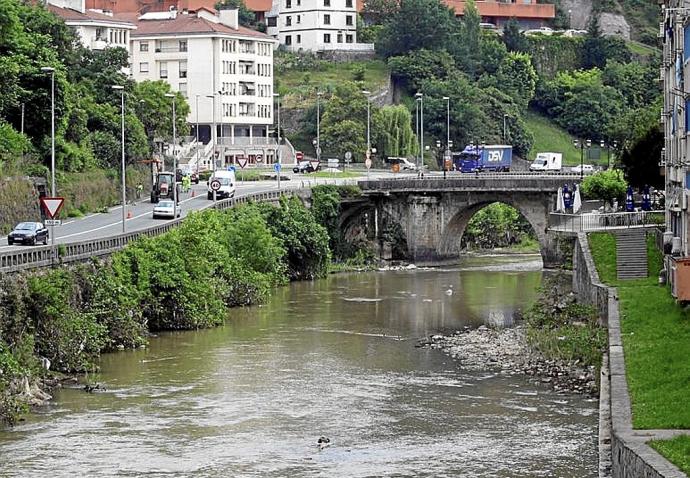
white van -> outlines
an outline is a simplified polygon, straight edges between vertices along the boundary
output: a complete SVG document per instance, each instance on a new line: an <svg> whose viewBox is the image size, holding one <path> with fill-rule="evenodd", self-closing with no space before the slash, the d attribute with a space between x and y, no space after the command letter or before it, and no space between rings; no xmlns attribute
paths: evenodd
<svg viewBox="0 0 690 478"><path fill-rule="evenodd" d="M534 161L530 166L530 171L539 171L543 172L552 171L561 171L562 165L562 153L546 152L537 153L536 157Z"/></svg>
<svg viewBox="0 0 690 478"><path fill-rule="evenodd" d="M220 170L215 172L215 174L210 177L207 183L207 196L209 200L213 200L213 190L211 186L216 179L220 183L220 187L216 192L216 198L219 199L234 197L236 189L236 184L235 172L233 171Z"/></svg>

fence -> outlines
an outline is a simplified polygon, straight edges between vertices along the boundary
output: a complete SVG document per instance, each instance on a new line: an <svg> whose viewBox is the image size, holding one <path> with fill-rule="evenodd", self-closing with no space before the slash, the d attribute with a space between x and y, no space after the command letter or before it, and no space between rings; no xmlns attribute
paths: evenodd
<svg viewBox="0 0 690 478"><path fill-rule="evenodd" d="M65 263L76 262L99 256L108 255L122 249L130 243L144 236L152 237L162 234L179 225L183 219L176 220L144 229L114 236L84 241L47 246L26 248L10 252L0 253L0 273L7 273ZM211 207L222 210L252 201L257 202L274 202L284 195L292 195L297 191L279 191L263 192L219 201Z"/></svg>
<svg viewBox="0 0 690 478"><path fill-rule="evenodd" d="M654 227L664 224L665 213L662 209L661 211L646 211L613 213L603 214L599 213L573 214L551 213L549 216L549 229L553 231L573 233L596 231L616 230L637 227Z"/></svg>

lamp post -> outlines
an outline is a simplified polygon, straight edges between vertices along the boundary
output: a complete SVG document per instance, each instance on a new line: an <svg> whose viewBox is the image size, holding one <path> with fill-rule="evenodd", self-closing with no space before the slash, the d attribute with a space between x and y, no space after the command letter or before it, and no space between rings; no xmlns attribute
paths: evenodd
<svg viewBox="0 0 690 478"><path fill-rule="evenodd" d="M55 161L55 69L52 67L42 67L40 71L51 74L51 196L56 197ZM54 226L50 226L51 245L55 245L55 241Z"/></svg>
<svg viewBox="0 0 690 478"><path fill-rule="evenodd" d="M568 28L572 28L572 9L569 9L568 12Z"/></svg>
<svg viewBox="0 0 690 478"><path fill-rule="evenodd" d="M316 150L317 162L320 163L321 150L320 145L320 100L323 92L317 92L317 129Z"/></svg>
<svg viewBox="0 0 690 478"><path fill-rule="evenodd" d="M196 139L195 137L196 143L196 170L197 178L198 180L199 166L199 101L200 95L196 93L195 97L196 103L196 129L195 133Z"/></svg>
<svg viewBox="0 0 690 478"><path fill-rule="evenodd" d="M175 219L177 216L177 203L178 199L177 194L177 171L176 144L176 95L172 93L166 93L165 96L172 99L172 121L173 143L173 149L172 147L173 155L173 218Z"/></svg>
<svg viewBox="0 0 690 478"><path fill-rule="evenodd" d="M371 153L370 129L371 123L371 100L369 96L371 94L370 91L364 90L361 92L366 96L367 100L367 138L366 155L366 159L370 161ZM369 168L367 168L367 177L369 174Z"/></svg>
<svg viewBox="0 0 690 478"><path fill-rule="evenodd" d="M602 149L606 148L607 154L607 169L611 169L611 147L616 148L617 146L617 141L613 141L612 145L608 143L601 139L600 144L600 148Z"/></svg>
<svg viewBox="0 0 690 478"><path fill-rule="evenodd" d="M215 156L217 144L216 143L217 140L216 135L217 134L216 127L216 94L215 92L211 95L206 95L207 98L212 98L212 123L211 140L213 145L211 154L212 156L212 165L213 177L215 177L216 171L216 158ZM212 196L213 202L215 203L217 199L216 191L213 189Z"/></svg>
<svg viewBox="0 0 690 478"><path fill-rule="evenodd" d="M446 178L447 168L447 161L449 161L451 156L450 126L450 99L447 95L442 98L446 101L447 117L447 136L446 149L443 156L443 167L444 179Z"/></svg>
<svg viewBox="0 0 690 478"><path fill-rule="evenodd" d="M122 232L126 233L126 187L125 164L125 110L124 87L120 85L113 85L112 89L120 92L121 96L121 182L122 204Z"/></svg>
<svg viewBox="0 0 690 478"><path fill-rule="evenodd" d="M591 146L591 140L586 140L581 139L577 140L573 140L573 144L576 148L580 148L581 153L580 174L580 179L582 180L584 176L584 151L585 147L590 148Z"/></svg>
<svg viewBox="0 0 690 478"><path fill-rule="evenodd" d="M417 92L415 96L419 104L419 111L420 121L419 125L420 141L420 164L418 164L418 173L423 166L424 162L424 132L423 103L423 95L421 92Z"/></svg>
<svg viewBox="0 0 690 478"><path fill-rule="evenodd" d="M281 142L281 131L280 112L281 114L280 94L274 92L273 96L276 100L277 104L277 122L276 137L277 141L276 158L275 158L277 162L281 163L281 154L280 150ZM278 173L278 177L280 177L280 173Z"/></svg>

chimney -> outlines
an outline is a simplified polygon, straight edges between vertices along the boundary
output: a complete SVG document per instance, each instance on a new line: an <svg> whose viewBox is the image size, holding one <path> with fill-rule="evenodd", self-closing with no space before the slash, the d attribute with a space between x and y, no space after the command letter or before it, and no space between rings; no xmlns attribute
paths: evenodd
<svg viewBox="0 0 690 478"><path fill-rule="evenodd" d="M219 17L220 23L225 25L231 28L236 30L239 28L238 15L238 9L221 9L219 12Z"/></svg>

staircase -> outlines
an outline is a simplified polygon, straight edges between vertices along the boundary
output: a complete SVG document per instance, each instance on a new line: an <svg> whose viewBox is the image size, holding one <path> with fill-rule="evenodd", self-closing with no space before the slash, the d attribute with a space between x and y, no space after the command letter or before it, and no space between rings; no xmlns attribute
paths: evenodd
<svg viewBox="0 0 690 478"><path fill-rule="evenodd" d="M620 280L644 278L648 276L646 235L644 228L634 228L629 230L617 231L616 236L617 268L617 278Z"/></svg>

